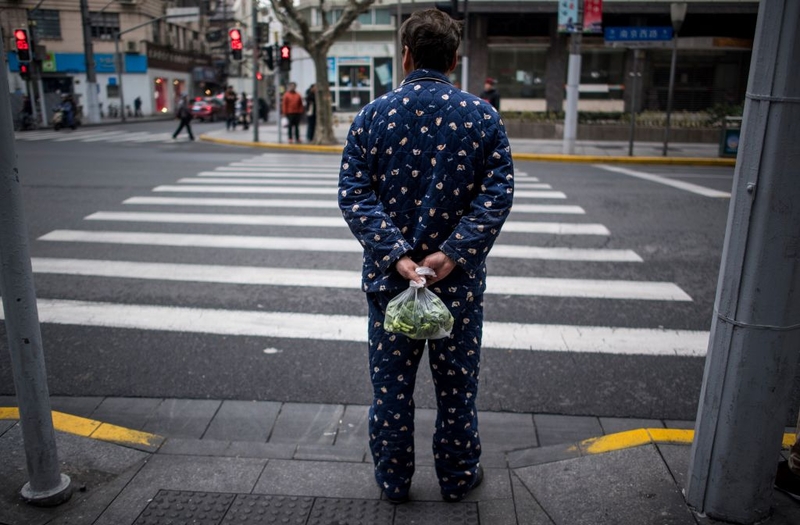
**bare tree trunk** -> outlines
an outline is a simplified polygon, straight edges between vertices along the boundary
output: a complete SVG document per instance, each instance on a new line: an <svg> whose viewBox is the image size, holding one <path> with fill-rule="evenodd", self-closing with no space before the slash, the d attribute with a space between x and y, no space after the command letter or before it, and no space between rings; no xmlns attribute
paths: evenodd
<svg viewBox="0 0 800 525"><path fill-rule="evenodd" d="M327 145L339 144L335 136L333 126L332 98L328 80L328 70L327 55L328 49L327 47L312 54L312 59L315 66L316 84L317 88L316 93L316 106L317 118L316 122L315 135L313 140L314 144Z"/></svg>

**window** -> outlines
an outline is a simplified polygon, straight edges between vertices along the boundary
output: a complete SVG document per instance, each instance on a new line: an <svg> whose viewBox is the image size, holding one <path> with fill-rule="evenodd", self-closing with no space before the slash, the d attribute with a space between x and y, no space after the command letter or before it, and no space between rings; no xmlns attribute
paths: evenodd
<svg viewBox="0 0 800 525"><path fill-rule="evenodd" d="M389 9L377 9L374 11L375 15L375 25L391 25L391 14Z"/></svg>
<svg viewBox="0 0 800 525"><path fill-rule="evenodd" d="M488 76L497 79L499 83L498 89L504 98L545 98L546 49L520 46L509 46L507 47L490 47L489 52L489 61Z"/></svg>
<svg viewBox="0 0 800 525"><path fill-rule="evenodd" d="M372 12L373 11L369 10L359 15L357 19L360 24L363 25L372 25Z"/></svg>
<svg viewBox="0 0 800 525"><path fill-rule="evenodd" d="M92 38L111 40L120 29L119 22L119 17L118 13L95 12L90 12L91 26L91 32Z"/></svg>
<svg viewBox="0 0 800 525"><path fill-rule="evenodd" d="M61 32L59 11L50 9L38 9L29 13L29 19L35 23L36 39L59 39L62 37Z"/></svg>

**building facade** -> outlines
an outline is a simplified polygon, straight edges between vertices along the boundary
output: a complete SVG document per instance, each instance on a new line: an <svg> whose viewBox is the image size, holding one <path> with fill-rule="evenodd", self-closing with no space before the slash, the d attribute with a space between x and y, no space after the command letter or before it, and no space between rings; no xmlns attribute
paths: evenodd
<svg viewBox="0 0 800 525"><path fill-rule="evenodd" d="M181 95L193 96L204 92L207 85L217 82L217 73L208 54L208 45L203 37L207 18L204 12L196 21L188 22L163 19L169 7L197 6L196 2L149 0L88 0L90 30L94 57L98 95L102 114L112 115L121 111L120 82L123 86L125 105L132 113L135 99L141 100L141 109L144 115L173 112ZM84 50L83 22L79 2L63 0L21 0L14 1L0 0L0 9L3 13L0 29L5 45L11 97L33 92L37 99L43 94L46 116L58 104L63 94L73 94L79 102L86 99L87 72ZM41 72L41 81L27 82L21 78L16 54L10 46L13 28L29 27L35 41L35 53ZM115 58L116 38L120 32L119 48L124 64L122 73L118 72Z"/></svg>

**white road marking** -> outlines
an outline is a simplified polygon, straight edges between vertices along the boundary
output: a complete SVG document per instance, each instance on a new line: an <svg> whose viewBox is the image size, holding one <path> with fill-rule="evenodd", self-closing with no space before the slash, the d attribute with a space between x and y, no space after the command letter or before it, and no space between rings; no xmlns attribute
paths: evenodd
<svg viewBox="0 0 800 525"><path fill-rule="evenodd" d="M244 177L261 178L275 178L280 179L286 182L305 179L326 180L338 181L338 175L334 174L303 174L280 172L246 171L233 170L231 171L204 171L197 173L197 177L223 177L240 178Z"/></svg>
<svg viewBox="0 0 800 525"><path fill-rule="evenodd" d="M136 279L272 286L284 286L350 289L360 291L361 272L293 268L157 263L79 259L32 258L34 273ZM512 277L491 275L487 281L487 294L504 295L671 301L692 302L691 298L677 285L668 282Z"/></svg>
<svg viewBox="0 0 800 525"><path fill-rule="evenodd" d="M366 344L367 334L367 316L334 315L211 309L49 299L38 299L38 309L41 322L54 324L240 336L356 342ZM483 349L492 349L658 356L705 356L710 333L703 331L653 329L485 322L483 328ZM0 317L6 317L0 306Z"/></svg>
<svg viewBox="0 0 800 525"><path fill-rule="evenodd" d="M138 141L142 139L152 137L152 134L149 132L133 132L131 133L126 133L125 135L108 139L106 142L114 143L117 142L133 142Z"/></svg>
<svg viewBox="0 0 800 525"><path fill-rule="evenodd" d="M567 199L566 195L562 192L556 191L525 191L527 190L517 191L515 188L514 195L515 198L527 198L550 199Z"/></svg>
<svg viewBox="0 0 800 525"><path fill-rule="evenodd" d="M301 186L314 186L334 188L338 186L337 180L300 180L292 178L291 182L287 181L285 177L278 179L240 178L205 178L199 177L197 178L182 178L177 181L178 184L234 184L238 185L243 184L272 185L284 185L289 184Z"/></svg>
<svg viewBox="0 0 800 525"><path fill-rule="evenodd" d="M63 135L59 138L54 139L55 142L77 141L79 140L81 141L98 136L107 135L114 132L98 132L98 130L93 130L91 131L83 131L79 132L73 131L65 135Z"/></svg>
<svg viewBox="0 0 800 525"><path fill-rule="evenodd" d="M346 227L346 223L340 216L334 217L323 217L272 215L234 214L178 213L148 212L108 212L100 211L85 217L86 220L107 221L119 221L165 223L261 225L301 226L316 227ZM509 220L503 226L503 232L528 233L539 233L559 235L596 235L607 236L611 234L603 225L597 224L538 222L515 221Z"/></svg>
<svg viewBox="0 0 800 525"><path fill-rule="evenodd" d="M123 204L150 205L185 206L239 207L293 208L310 208L339 209L337 203L332 200L270 199L247 199L225 198L195 198L173 197L132 197L123 201Z"/></svg>
<svg viewBox="0 0 800 525"><path fill-rule="evenodd" d="M42 241L101 243L135 245L191 247L269 250L312 251L350 253L362 253L362 246L353 239L302 238L290 237L159 233L143 232L90 231L74 230L55 230L40 237ZM491 254L492 258L536 259L549 260L607 262L644 262L634 251L621 249L590 249L504 245L500 244L493 247Z"/></svg>
<svg viewBox="0 0 800 525"><path fill-rule="evenodd" d="M549 205L527 204L514 204L511 211L512 215L515 213L533 213L556 214L576 214L581 215L585 214L585 210L579 206L571 205Z"/></svg>
<svg viewBox="0 0 800 525"><path fill-rule="evenodd" d="M162 185L154 188L152 192L185 193L227 193L262 194L304 194L309 195L313 194L334 196L338 193L336 188L293 187L281 186L266 187L252 186L200 186L178 185Z"/></svg>
<svg viewBox="0 0 800 525"><path fill-rule="evenodd" d="M687 182L668 178L652 174L620 167L598 164L593 167L609 171L614 172L665 185L707 197L718 198L731 198L731 193L715 190Z"/></svg>
<svg viewBox="0 0 800 525"><path fill-rule="evenodd" d="M105 133L104 133L82 139L81 142L87 143L105 141L112 137L116 137L129 134L125 131L110 131Z"/></svg>

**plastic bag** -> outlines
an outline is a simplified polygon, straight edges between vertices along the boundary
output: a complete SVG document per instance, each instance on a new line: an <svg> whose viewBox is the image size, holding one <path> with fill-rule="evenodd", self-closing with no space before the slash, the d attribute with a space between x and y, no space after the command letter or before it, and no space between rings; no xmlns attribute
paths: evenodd
<svg viewBox="0 0 800 525"><path fill-rule="evenodd" d="M449 336L454 323L454 318L443 302L431 291L425 288L424 276L422 285L412 280L409 288L395 297L388 303L385 317L384 328L387 332L403 334L412 339L441 339ZM416 270L419 275L435 275L432 269L425 267L421 267Z"/></svg>

